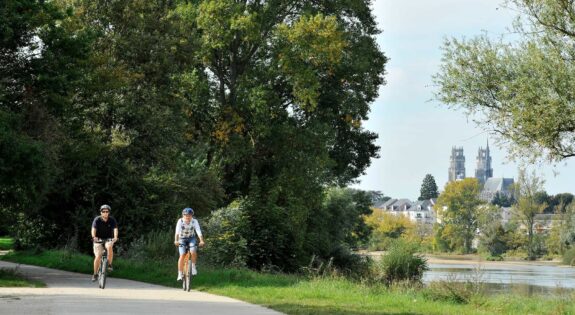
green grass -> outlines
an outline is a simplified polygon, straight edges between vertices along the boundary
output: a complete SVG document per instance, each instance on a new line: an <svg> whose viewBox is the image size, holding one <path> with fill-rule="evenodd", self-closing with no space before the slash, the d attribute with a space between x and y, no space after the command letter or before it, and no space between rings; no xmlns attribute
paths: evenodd
<svg viewBox="0 0 575 315"><path fill-rule="evenodd" d="M9 237L0 237L0 250L8 250L13 248L14 241L13 238Z"/></svg>
<svg viewBox="0 0 575 315"><path fill-rule="evenodd" d="M245 301L266 306L288 314L357 314L361 315L382 314L539 314L575 314L575 304L572 296L531 298L517 295L508 295L477 298L467 305L441 300L436 301L429 298L420 290L410 289L388 289L382 286L367 285L338 278L323 278L311 279L292 275L259 273L247 270L225 269L212 269L200 264L199 275L194 279L193 287L202 291L232 297ZM121 258L115 259L113 276L180 288L180 284L175 281L176 261L158 262L132 262ZM6 255L3 259L28 264L38 265L90 274L93 257L61 251L46 251L44 252L17 252Z"/></svg>
<svg viewBox="0 0 575 315"><path fill-rule="evenodd" d="M22 276L18 271L14 269L2 268L0 271L0 287L45 287L45 284L39 281L29 280Z"/></svg>

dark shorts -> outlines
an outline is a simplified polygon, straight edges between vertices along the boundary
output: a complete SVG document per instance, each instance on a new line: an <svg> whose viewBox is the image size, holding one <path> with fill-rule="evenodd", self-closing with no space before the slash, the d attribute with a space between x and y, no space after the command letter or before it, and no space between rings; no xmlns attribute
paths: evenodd
<svg viewBox="0 0 575 315"><path fill-rule="evenodd" d="M183 238L179 240L180 244L178 248L180 256L185 254L185 245L187 244L189 247L189 251L192 252L196 252L197 248L197 239L196 237L193 237L189 238Z"/></svg>

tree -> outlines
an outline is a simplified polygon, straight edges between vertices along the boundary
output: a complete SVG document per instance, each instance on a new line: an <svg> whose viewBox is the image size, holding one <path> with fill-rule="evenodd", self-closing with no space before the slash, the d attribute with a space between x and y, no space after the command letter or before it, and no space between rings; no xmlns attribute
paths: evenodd
<svg viewBox="0 0 575 315"><path fill-rule="evenodd" d="M443 60L439 73L433 77L438 87L436 98L453 108L461 109L475 120L479 126L494 133L500 142L508 146L512 157L545 158L556 161L575 156L575 100L573 92L575 88L575 66L572 61L575 54L575 18L575 7L571 1L551 1L512 0L505 2L521 14L514 25L514 38L518 33L520 40L515 43L508 43L501 40L492 40L487 34L468 40L448 39L443 46Z"/></svg>
<svg viewBox="0 0 575 315"><path fill-rule="evenodd" d="M547 206L547 203L538 203L536 197L538 192L542 191L544 183L544 180L538 177L534 171L530 176L525 169L519 169L518 180L515 189L515 194L518 199L513 208L513 215L523 225L527 232L527 245L526 243L528 259L536 259L536 249L537 245L535 241L535 230L536 216L544 211Z"/></svg>
<svg viewBox="0 0 575 315"><path fill-rule="evenodd" d="M496 192L496 193L492 200L491 199L491 204L496 205L502 207L510 207L515 203L515 199L512 195L508 196L507 194Z"/></svg>
<svg viewBox="0 0 575 315"><path fill-rule="evenodd" d="M389 213L384 210L376 208L372 208L372 213L364 217L365 222L372 230L371 241L373 249L384 250L386 249L391 245L392 241L400 238L414 243L417 239L417 234L416 224L412 222L409 218L402 215L397 216L393 214Z"/></svg>
<svg viewBox="0 0 575 315"><path fill-rule="evenodd" d="M489 252L490 256L495 257L501 256L508 248L508 231L505 230L501 220L501 211L499 207L491 205L480 206L479 227L480 231L481 231L479 239L479 245Z"/></svg>
<svg viewBox="0 0 575 315"><path fill-rule="evenodd" d="M441 228L443 234L454 247L459 248L465 253L470 253L472 250L472 242L475 237L479 221L479 212L478 207L483 203L479 198L480 189L478 180L474 178L467 178L460 181L451 182L446 185L444 190L439 197L435 206L435 210L441 222Z"/></svg>
<svg viewBox="0 0 575 315"><path fill-rule="evenodd" d="M424 178L421 186L420 193L418 200L424 200L428 199L437 198L439 194L437 185L434 178L431 174L427 174Z"/></svg>

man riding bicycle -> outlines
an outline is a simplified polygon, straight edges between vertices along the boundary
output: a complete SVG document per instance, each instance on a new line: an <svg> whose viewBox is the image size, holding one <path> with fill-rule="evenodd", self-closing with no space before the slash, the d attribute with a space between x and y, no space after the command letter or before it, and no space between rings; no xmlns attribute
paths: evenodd
<svg viewBox="0 0 575 315"><path fill-rule="evenodd" d="M97 275L100 265L100 260L103 254L104 246L106 247L108 260L108 270L113 271L112 263L113 259L113 245L118 239L118 228L116 220L110 216L111 206L105 204L100 207L100 216L98 216L93 220L91 234L93 241L93 248L95 256L93 265L94 267L94 272L92 277L92 281L96 281L98 276ZM98 242L100 240L105 242L105 244Z"/></svg>
<svg viewBox="0 0 575 315"><path fill-rule="evenodd" d="M179 251L178 270L178 274L177 281L182 280L183 274L184 257L186 253L186 247L188 245L191 256L192 263L191 268L192 276L197 274L196 264L197 258L197 237L200 241L199 244L200 248L204 246L204 241L200 227L200 226L197 220L193 218L194 212L192 208L185 208L182 212L182 217L178 221L176 227L174 244L178 247Z"/></svg>

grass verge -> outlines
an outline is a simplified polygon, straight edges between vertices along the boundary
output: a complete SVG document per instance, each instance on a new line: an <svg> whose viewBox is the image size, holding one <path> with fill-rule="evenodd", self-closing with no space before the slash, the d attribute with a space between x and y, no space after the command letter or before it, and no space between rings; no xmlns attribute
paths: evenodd
<svg viewBox="0 0 575 315"><path fill-rule="evenodd" d="M13 238L9 237L0 237L0 250L8 250L13 248L14 241Z"/></svg>
<svg viewBox="0 0 575 315"><path fill-rule="evenodd" d="M45 284L39 281L26 279L25 277L18 273L17 269L0 268L0 287L45 287Z"/></svg>
<svg viewBox="0 0 575 315"><path fill-rule="evenodd" d="M252 303L263 305L288 314L356 314L360 315L383 314L541 314L575 314L575 304L572 296L530 298L516 295L506 295L473 299L465 304L433 298L423 290L405 288L391 289L378 285L371 285L354 282L341 278L310 278L281 274L265 274L248 270L226 269L214 269L199 265L199 275L194 278L193 287L198 290L231 297ZM175 261L136 262L120 258L115 259L112 277L116 277L136 280L179 288L180 284L176 282ZM17 252L6 255L3 259L17 262L91 274L92 257L63 251L45 251L43 252Z"/></svg>

